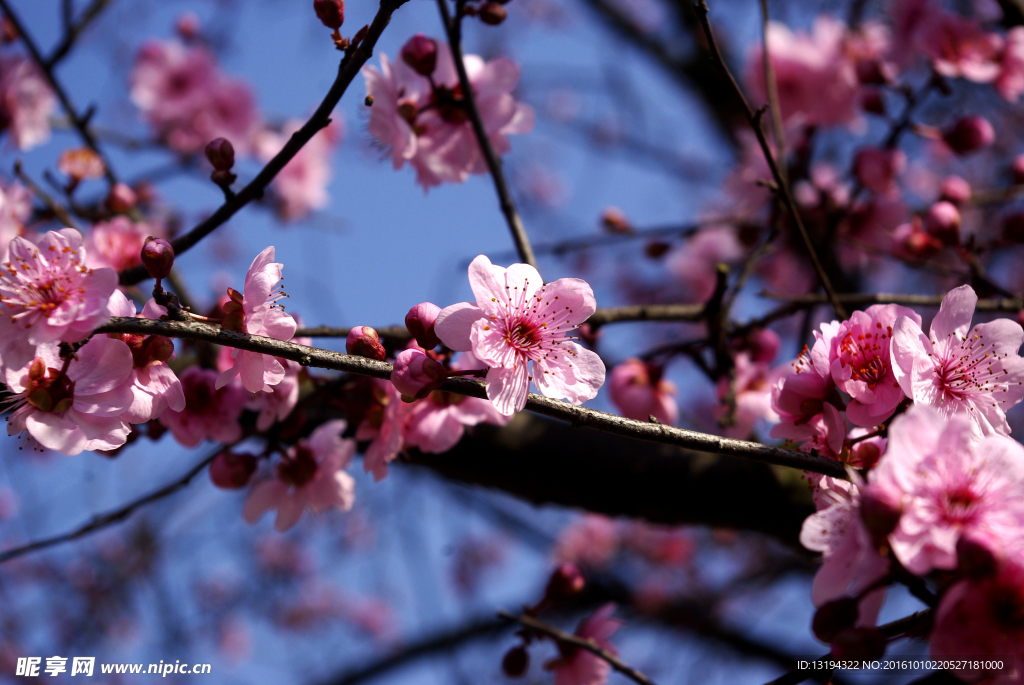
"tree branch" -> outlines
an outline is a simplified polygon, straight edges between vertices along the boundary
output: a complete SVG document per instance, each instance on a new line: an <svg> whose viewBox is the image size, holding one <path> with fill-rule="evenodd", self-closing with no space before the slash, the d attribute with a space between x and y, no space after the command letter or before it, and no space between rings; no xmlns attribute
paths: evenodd
<svg viewBox="0 0 1024 685"><path fill-rule="evenodd" d="M211 216L171 242L178 257L231 218L236 213L251 201L261 199L266 188L276 176L314 135L330 123L331 114L352 81L372 55L374 46L389 22L392 14L408 0L381 0L379 9L373 20L365 37L358 45L347 49L340 63L337 77L316 111L302 127L292 135L284 146L263 168L256 177L231 199L223 203ZM141 265L120 272L120 284L124 286L133 285L147 278L148 274Z"/></svg>
<svg viewBox="0 0 1024 685"><path fill-rule="evenodd" d="M84 10L78 21L67 26L61 41L46 60L46 68L52 69L68 54L78 37L99 15L114 0L95 0Z"/></svg>
<svg viewBox="0 0 1024 685"><path fill-rule="evenodd" d="M884 293L841 293L836 296L843 303L858 306L877 304L897 304L909 306L939 307L946 294L935 295ZM1016 313L1024 309L1024 298L987 298L978 300L975 308L976 312L1007 312ZM819 294L791 295L763 292L760 296L772 299L788 301L791 306L802 307L828 303L828 298Z"/></svg>

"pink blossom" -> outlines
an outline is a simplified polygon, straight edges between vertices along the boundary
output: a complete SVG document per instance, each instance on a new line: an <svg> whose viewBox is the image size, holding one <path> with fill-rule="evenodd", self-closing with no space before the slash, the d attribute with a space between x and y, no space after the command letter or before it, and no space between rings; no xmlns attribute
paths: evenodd
<svg viewBox="0 0 1024 685"><path fill-rule="evenodd" d="M24 225L32 211L32 193L18 182L8 184L0 181L0 251L3 263L8 260L8 247L11 240L16 237L23 235L25 230Z"/></svg>
<svg viewBox="0 0 1024 685"><path fill-rule="evenodd" d="M301 220L312 211L325 208L329 203L327 188L332 177L330 165L331 158L344 137L344 127L340 120L333 120L328 126L315 134L276 176L271 186L278 215L285 221ZM290 120L284 124L280 133L269 130L260 131L255 140L255 149L257 157L266 162L273 158L284 146L292 135L299 130L304 122L297 120Z"/></svg>
<svg viewBox="0 0 1024 685"><path fill-rule="evenodd" d="M663 424L674 425L678 417L678 409L674 396L678 393L675 384L662 377L664 369L659 366L645 363L637 358L630 358L615 367L612 371L610 381L611 398L622 416L639 421L647 421L649 416L653 416Z"/></svg>
<svg viewBox="0 0 1024 685"><path fill-rule="evenodd" d="M462 96L452 56L446 42L438 41L436 63L432 76L436 91L425 76L421 76L402 60L391 64L386 55L381 55L381 69L369 66L364 69L368 93L375 99L370 115L369 132L390 154L396 170L407 161L416 169L418 182L426 189L444 182L461 183L471 174L485 174L487 169L470 124L461 105ZM520 77L519 67L504 57L486 62L476 55L466 55L464 60L479 112L489 138L497 154L502 155L511 150L507 135L529 132L533 128L534 116L532 108L515 100L511 94Z"/></svg>
<svg viewBox="0 0 1024 685"><path fill-rule="evenodd" d="M859 596L889 571L889 560L879 554L861 520L858 509L861 487L859 481L853 482L823 477L815 490L815 500L818 511L806 519L800 532L800 542L808 549L822 553L824 563L817 573L812 586L812 600L816 608L836 599ZM882 589L867 594L859 604L858 626L874 625L886 591Z"/></svg>
<svg viewBox="0 0 1024 685"><path fill-rule="evenodd" d="M735 375L732 386L735 404L732 424L724 427L723 434L727 437L742 439L749 438L756 424L763 420L769 423L779 422L779 417L772 407L772 388L786 373L785 367L770 369L768 363L761 361L752 361L750 353L742 352L735 355ZM729 389L729 379L724 377L718 383L718 419L728 416L729 408L725 403Z"/></svg>
<svg viewBox="0 0 1024 685"><path fill-rule="evenodd" d="M1005 38L1005 46L1000 67L1000 72L995 84L995 88L1000 95L1010 102L1017 102L1020 96L1024 91L1024 27L1016 26L1008 31Z"/></svg>
<svg viewBox="0 0 1024 685"><path fill-rule="evenodd" d="M58 341L75 342L86 338L93 329L109 320L107 301L117 284L117 272L108 268L91 269L86 267L88 259L79 233L73 229L68 228L46 233L36 245L21 237L14 237L9 246L9 259L0 275L0 301L6 306L0 315L0 355L3 363L10 368L23 368L34 355L36 345Z"/></svg>
<svg viewBox="0 0 1024 685"><path fill-rule="evenodd" d="M177 41L150 40L139 49L130 77L132 101L140 108L155 131L174 151L184 153L200 152L212 139L223 137L229 139L237 150L248 150L260 122L251 91L244 83L229 78L221 72L214 57L203 47L196 45L186 46Z"/></svg>
<svg viewBox="0 0 1024 685"><path fill-rule="evenodd" d="M862 148L856 155L854 163L854 172L861 184L876 194L884 196L891 196L898 193L898 189L895 183L895 178L906 168L906 155L901 149L875 148Z"/></svg>
<svg viewBox="0 0 1024 685"><path fill-rule="evenodd" d="M404 430L404 444L429 453L443 453L455 446L463 436L465 426L473 426L482 423L505 425L511 417L500 414L490 402L480 399L436 391L425 398L412 404ZM464 352L452 367L455 371L487 368L469 352Z"/></svg>
<svg viewBox="0 0 1024 685"><path fill-rule="evenodd" d="M357 429L355 436L357 440L372 440L364 455L364 470L371 473L377 482L388 475L388 465L405 447L404 437L407 423L413 411L414 404L402 402L398 391L391 382L373 378L373 394L375 402Z"/></svg>
<svg viewBox="0 0 1024 685"><path fill-rule="evenodd" d="M729 264L740 260L744 254L744 250L740 244L732 227L718 227L701 230L670 255L667 261L667 267L687 288L688 301L703 302L709 299L713 293L717 282L717 264L721 262Z"/></svg>
<svg viewBox="0 0 1024 685"><path fill-rule="evenodd" d="M556 562L561 563L567 562L599 568L608 564L618 552L621 546L621 538L618 525L610 518L595 514L588 514L573 522L561 531L555 544L553 555Z"/></svg>
<svg viewBox="0 0 1024 685"><path fill-rule="evenodd" d="M580 279L564 278L545 285L535 267L515 263L507 269L493 265L486 256L480 255L469 266L469 278L477 303L464 302L443 309L435 323L435 333L450 349L470 352L489 367L486 378L487 395L500 413L507 416L522 410L526 403L531 377L538 391L547 397L564 398L577 405L595 397L605 378L604 364L598 355L565 338L565 334L585 321L597 308L590 285ZM527 367L530 361L533 368L532 377Z"/></svg>
<svg viewBox="0 0 1024 685"><path fill-rule="evenodd" d="M121 417L129 423L143 423L159 417L168 408L174 411L183 411L187 405L180 381L166 362L173 353L174 347L171 340L162 336L145 336L130 334L108 334L113 338L121 340L127 344L132 354L133 367L129 377L133 398L131 406ZM127 299L121 291L115 290L107 306L111 316L126 317L136 317L135 304Z"/></svg>
<svg viewBox="0 0 1024 685"><path fill-rule="evenodd" d="M410 347L397 354L391 374L391 380L395 387L403 395L403 401L410 401L414 399L422 399L440 386L447 377L447 369L438 361L413 343Z"/></svg>
<svg viewBox="0 0 1024 685"><path fill-rule="evenodd" d="M935 407L946 419L960 413L969 416L978 435L1007 434L1011 431L1005 417L1005 411L1020 402L1024 394L1024 361L1016 354L1024 337L1024 331L1018 323L1006 318L970 327L977 296L971 287L965 285L950 291L943 300L939 311L931 323L930 336L924 334L919 324L909 317L901 316L896 320L891 345L891 359L894 374L904 393L916 403Z"/></svg>
<svg viewBox="0 0 1024 685"><path fill-rule="evenodd" d="M558 643L560 657L546 664L545 668L554 672L555 685L604 685L607 681L611 668L609 664L592 653L564 643ZM593 640L598 646L614 654L618 652L609 639L625 622L611 617L616 607L613 602L601 607L591 616L581 622L574 633L577 637Z"/></svg>
<svg viewBox="0 0 1024 685"><path fill-rule="evenodd" d="M21 150L26 150L49 140L50 134L49 120L56 107L57 100L44 76L33 61L22 55L7 55L0 58L0 131L9 130L12 142Z"/></svg>
<svg viewBox="0 0 1024 685"><path fill-rule="evenodd" d="M779 415L781 422L771 430L771 438L806 439L810 434L807 424L825 411L825 406L833 406L825 400L834 390L830 361L839 329L838 321L821 325L821 331L814 331L815 343L809 350L807 346L792 364L793 370L785 377L777 381L772 392L772 409Z"/></svg>
<svg viewBox="0 0 1024 685"><path fill-rule="evenodd" d="M980 83L991 82L999 76L1003 40L998 34L986 32L977 23L958 14L939 10L930 12L917 33L915 44L932 62L934 69L944 76L952 78L959 77Z"/></svg>
<svg viewBox="0 0 1024 685"><path fill-rule="evenodd" d="M160 237L164 232L147 223L136 223L125 216L117 216L106 222L99 222L91 228L84 242L88 256L87 265L92 268L109 267L119 271L140 264L140 254L148 236Z"/></svg>
<svg viewBox="0 0 1024 685"><path fill-rule="evenodd" d="M131 429L121 416L133 402L130 381L132 358L128 347L119 341L104 337L94 337L80 348L66 369L54 343L38 347L39 356L21 369L7 368L6 375L7 388L14 394L13 410L8 423L8 435L15 435L26 431L42 446L71 456L86 450L111 450L124 444Z"/></svg>
<svg viewBox="0 0 1024 685"><path fill-rule="evenodd" d="M243 516L247 522L254 523L268 510L277 509L275 528L282 532L296 524L306 508L316 514L332 508L350 510L354 502L354 480L344 470L355 452L355 441L340 437L347 425L344 420L331 420L318 427L307 440L303 439L289 449L286 458L277 464L274 478L257 484L253 488L243 510Z"/></svg>
<svg viewBox="0 0 1024 685"><path fill-rule="evenodd" d="M253 261L246 275L243 295L239 295L236 291L229 289L230 302L225 305L225 326L253 335L268 337L286 341L292 338L297 327L294 318L285 312L283 307L275 303L285 295L278 287L281 280L282 264L274 262L275 248L271 246L262 251ZM217 380L217 388L223 387L236 377L240 377L244 387L251 392L271 392L271 387L283 381L285 373L284 366L273 356L236 349L231 353L235 363L228 369L221 373ZM232 316L241 320L228 323Z"/></svg>
<svg viewBox="0 0 1024 685"><path fill-rule="evenodd" d="M855 425L872 428L891 416L905 395L896 380L890 360L890 342L894 325L897 318L903 315L920 326L920 316L911 309L896 305L873 305L865 311L856 311L839 328L836 336L837 342L831 358L831 376L837 387L853 398L846 408L847 415Z"/></svg>
<svg viewBox="0 0 1024 685"><path fill-rule="evenodd" d="M274 424L287 418L297 404L300 392L300 384L299 375L302 370L302 366L296 362L278 358L279 362L283 365L285 372L281 382L271 387L271 392L250 393L250 398L246 408L258 412L256 426L258 431L264 431Z"/></svg>
<svg viewBox="0 0 1024 685"><path fill-rule="evenodd" d="M1024 522L1024 447L1010 438L1000 435L990 435L979 440L971 421L962 414L945 416L927 406L915 406L910 411L894 420L889 430L888 448L873 471L869 488L901 493L903 512L898 525L889 538L893 553L909 571L921 575L933 569L953 569L957 565L956 544L962 534L977 534L1007 543L1020 538Z"/></svg>
<svg viewBox="0 0 1024 685"><path fill-rule="evenodd" d="M185 447L195 447L206 439L227 443L234 442L242 436L238 421L247 399L247 392L237 384L232 384L216 389L217 372L194 366L182 372L180 380L185 399L185 409L178 411L169 409L160 414L160 422L170 429L176 440Z"/></svg>

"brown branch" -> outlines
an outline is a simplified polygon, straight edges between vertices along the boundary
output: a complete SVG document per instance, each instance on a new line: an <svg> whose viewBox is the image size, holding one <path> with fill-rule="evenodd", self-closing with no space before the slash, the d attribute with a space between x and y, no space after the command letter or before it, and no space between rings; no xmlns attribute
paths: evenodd
<svg viewBox="0 0 1024 685"><path fill-rule="evenodd" d="M760 0L762 20L763 61L768 102L772 121L777 153L784 159L785 155L785 140L781 108L778 95L777 82L769 52L768 39L769 19L768 0ZM786 167L783 162L779 169L785 179L787 176Z"/></svg>
<svg viewBox="0 0 1024 685"><path fill-rule="evenodd" d="M79 20L65 27L65 31L61 41L46 60L46 67L51 70L68 54L78 37L99 15L113 0L95 0L84 10Z"/></svg>
<svg viewBox="0 0 1024 685"><path fill-rule="evenodd" d="M0 552L0 563L12 560L30 552L50 547L83 537L99 529L109 526L126 519L139 508L168 496L183 488L198 474L204 470L223 449L221 447L197 464L180 478L148 494L130 502L117 509L96 516L87 523L70 532L43 539L15 548Z"/></svg>
<svg viewBox="0 0 1024 685"><path fill-rule="evenodd" d="M837 298L842 302L856 306L876 304L899 304L908 306L939 307L946 294L934 295L883 293L840 293ZM979 312L1020 312L1024 307L1024 298L985 298L977 301L975 310ZM789 295L766 292L762 292L760 296L772 299L788 301L790 305L801 308L818 304L828 304L828 299L819 294Z"/></svg>
<svg viewBox="0 0 1024 685"><path fill-rule="evenodd" d="M297 329L294 338L309 337L315 338L320 337L330 338L337 337L346 337L352 328L343 328L323 326L316 327L306 327ZM376 331L381 338L391 340L397 343L406 343L413 337L404 326L389 326L391 327L375 328Z"/></svg>
<svg viewBox="0 0 1024 685"><path fill-rule="evenodd" d="M654 681L618 658L614 653L599 646L593 638L584 638L568 633L526 614L514 615L499 610L498 616L506 621L515 622L533 631L544 634L554 639L558 642L571 645L589 652L609 664L613 669L629 678L640 685L655 685Z"/></svg>
<svg viewBox="0 0 1024 685"><path fill-rule="evenodd" d="M314 113L299 130L293 133L285 145L263 168L256 177L231 199L225 202L209 217L181 236L171 242L178 257L226 222L249 202L262 198L266 188L276 176L314 135L330 123L331 114L352 81L372 55L374 46L389 22L392 14L408 0L381 0L379 9L372 22L364 39L356 46L348 48L340 63L337 76L328 92ZM143 267L138 266L120 272L120 285L133 285L149 277Z"/></svg>
<svg viewBox="0 0 1024 685"><path fill-rule="evenodd" d="M77 225L65 208L47 193L30 177L25 173L22 167L20 158L14 165L14 172L17 178L29 188L57 218L67 227L78 229Z"/></svg>
<svg viewBox="0 0 1024 685"><path fill-rule="evenodd" d="M784 175L771 150L760 123L760 116L751 107L739 85L723 59L708 19L708 8L705 0L699 0L695 8L714 60L724 73L736 97L740 101L768 164L783 201L794 222L803 241L813 266L838 318L846 319L845 311L837 298L828 276L817 255Z"/></svg>
<svg viewBox="0 0 1024 685"><path fill-rule="evenodd" d="M501 211L507 222L520 259L525 263L537 268L536 260L524 227L508 188L500 160L494 150L479 113L464 62L461 41L461 24L463 16L463 0L457 0L457 11L454 20L450 14L446 0L437 0L458 76L463 98L462 102L494 184L498 197Z"/></svg>
<svg viewBox="0 0 1024 685"><path fill-rule="evenodd" d="M611 308L598 309L587 321L592 327L597 327L612 323L642 321L700 321L706 318L707 304L651 304L649 305L634 305Z"/></svg>

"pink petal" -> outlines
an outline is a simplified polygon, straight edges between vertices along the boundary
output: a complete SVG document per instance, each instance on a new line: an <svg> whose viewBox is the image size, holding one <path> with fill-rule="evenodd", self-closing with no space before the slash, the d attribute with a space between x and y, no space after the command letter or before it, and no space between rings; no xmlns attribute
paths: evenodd
<svg viewBox="0 0 1024 685"><path fill-rule="evenodd" d="M502 415L509 416L523 409L527 401L529 382L528 373L524 363L514 368L490 368L485 380L488 399Z"/></svg>
<svg viewBox="0 0 1024 685"><path fill-rule="evenodd" d="M474 323L485 316L483 311L476 305L468 302L464 302L448 306L440 312L435 322L434 329L437 336L446 346L453 350L466 352L472 349L472 345L470 341L470 332Z"/></svg>
<svg viewBox="0 0 1024 685"><path fill-rule="evenodd" d="M968 285L964 285L948 292L941 303L939 312L932 321L930 330L932 339L940 344L954 336L957 342L965 337L970 327L978 298L974 290Z"/></svg>
<svg viewBox="0 0 1024 685"><path fill-rule="evenodd" d="M244 506L242 514L245 521L251 524L255 523L267 511L276 507L287 495L288 486L276 478L258 483L254 485Z"/></svg>

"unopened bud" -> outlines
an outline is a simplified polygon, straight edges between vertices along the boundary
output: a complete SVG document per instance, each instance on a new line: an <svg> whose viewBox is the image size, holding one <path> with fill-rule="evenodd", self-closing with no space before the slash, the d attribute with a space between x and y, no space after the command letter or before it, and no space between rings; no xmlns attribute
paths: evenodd
<svg viewBox="0 0 1024 685"><path fill-rule="evenodd" d="M502 662L502 669L506 676L513 678L520 678L525 674L529 666L529 654L525 647L521 645L509 650L504 656Z"/></svg>
<svg viewBox="0 0 1024 685"><path fill-rule="evenodd" d="M419 349L405 349L397 355L391 376L391 380L394 386L404 398L423 399L442 384L447 377L447 369L439 362L435 360Z"/></svg>
<svg viewBox="0 0 1024 685"><path fill-rule="evenodd" d="M963 576L974 579L981 579L994 575L998 568L999 560L991 545L975 535L963 534L959 539L956 545L957 561L957 569Z"/></svg>
<svg viewBox="0 0 1024 685"><path fill-rule="evenodd" d="M960 236L961 214L955 205L946 201L941 201L932 205L925 214L924 223L926 231L946 245L955 245L959 243Z"/></svg>
<svg viewBox="0 0 1024 685"><path fill-rule="evenodd" d="M427 350L435 348L440 342L434 331L435 322L441 310L438 306L427 301L411 308L405 318L405 325L420 346Z"/></svg>
<svg viewBox="0 0 1024 685"><path fill-rule="evenodd" d="M234 156L235 154L233 146L230 141L223 137L219 137L209 142L205 149L206 156L213 166L215 170L228 171L233 167L235 160Z"/></svg>
<svg viewBox="0 0 1024 685"><path fill-rule="evenodd" d="M959 176L952 175L945 178L941 184L940 195L940 199L953 204L959 207L968 203L972 196L972 190L970 185L966 180Z"/></svg>
<svg viewBox="0 0 1024 685"><path fill-rule="evenodd" d="M238 489L247 485L250 481L257 468L257 461L254 455L245 453L238 454L225 450L216 456L210 466L209 473L211 481L218 487L226 489Z"/></svg>
<svg viewBox="0 0 1024 685"><path fill-rule="evenodd" d="M435 71L437 59L437 46L435 40L422 34L417 34L408 40L401 50L401 56L404 62L420 75L429 76Z"/></svg>
<svg viewBox="0 0 1024 685"><path fill-rule="evenodd" d="M141 261L150 276L156 279L161 279L169 276L174 262L174 249L168 241L161 239L149 238L142 248L141 255Z"/></svg>
<svg viewBox="0 0 1024 685"><path fill-rule="evenodd" d="M832 648L831 655L837 660L866 660L873 661L879 659L884 655L887 644L887 638L878 628L848 628L839 632L831 642Z"/></svg>
<svg viewBox="0 0 1024 685"><path fill-rule="evenodd" d="M344 4L343 0L314 0L314 9L317 16L326 27L335 30L339 29L342 25L344 20Z"/></svg>
<svg viewBox="0 0 1024 685"><path fill-rule="evenodd" d="M939 240L925 232L921 227L921 221L916 216L913 222L898 226L893 233L894 245L894 252L900 257L918 260L926 259L942 249L943 245Z"/></svg>
<svg viewBox="0 0 1024 685"><path fill-rule="evenodd" d="M483 22L489 25L499 25L506 19L507 11L502 5L497 2L490 1L483 4L478 11L478 15Z"/></svg>
<svg viewBox="0 0 1024 685"><path fill-rule="evenodd" d="M106 200L107 207L113 212L118 213L126 213L132 210L136 205L138 201L137 195L128 185L119 182L112 187Z"/></svg>
<svg viewBox="0 0 1024 685"><path fill-rule="evenodd" d="M200 30L200 18L193 12L185 12L176 19L175 28L179 35L186 41L191 41L196 39Z"/></svg>
<svg viewBox="0 0 1024 685"><path fill-rule="evenodd" d="M346 350L348 354L360 356L380 361L384 361L386 354L378 334L373 328L366 326L356 326L350 330L346 340Z"/></svg>
<svg viewBox="0 0 1024 685"><path fill-rule="evenodd" d="M623 211L616 207L608 207L601 213L601 223L603 228L607 231L611 233L625 234L633 232L633 226Z"/></svg>
<svg viewBox="0 0 1024 685"><path fill-rule="evenodd" d="M858 600L851 596L824 603L816 612L812 621L812 630L817 638L823 642L831 643L842 630L853 627L858 617Z"/></svg>
<svg viewBox="0 0 1024 685"><path fill-rule="evenodd" d="M947 145L958 155L967 155L991 145L995 139L995 133L993 127L984 117L972 115L960 119L950 128L943 132L943 138Z"/></svg>
<svg viewBox="0 0 1024 685"><path fill-rule="evenodd" d="M570 562L566 562L557 567L550 577L546 590L545 598L551 601L561 601L572 597L582 591L585 585L585 579L577 565Z"/></svg>
<svg viewBox="0 0 1024 685"><path fill-rule="evenodd" d="M880 544L891 533L896 529L902 515L902 503L897 496L881 488L869 485L864 491L860 499L860 516L866 528L871 535L876 544Z"/></svg>

